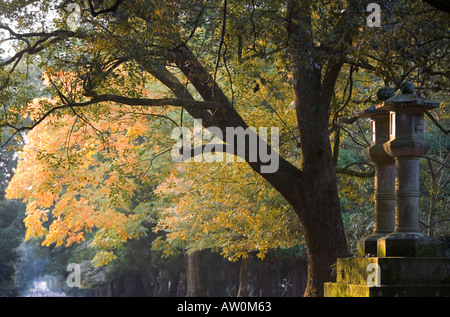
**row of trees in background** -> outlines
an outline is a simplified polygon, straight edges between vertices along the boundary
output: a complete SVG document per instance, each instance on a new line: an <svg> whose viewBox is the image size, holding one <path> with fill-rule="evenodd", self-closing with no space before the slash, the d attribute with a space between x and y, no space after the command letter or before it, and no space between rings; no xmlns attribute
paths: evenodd
<svg viewBox="0 0 450 317"><path fill-rule="evenodd" d="M308 262L308 296L320 296L323 282L330 279L335 258L353 252L356 240L372 230L373 169L361 150L370 144L369 122L359 120L350 125L341 125L339 118L351 118L355 112L376 102L376 90L386 84L397 87L406 79L414 80L420 92L443 103L432 117L448 127L447 94L448 37L441 27L446 23L445 15L419 2L383 1L385 24L381 30L364 27L363 7L350 2L269 1L209 1L144 4L132 1L111 1L110 5L82 5L80 28L69 31L63 1L57 18L48 26L59 31L43 30L36 22L49 23L41 13L51 10L51 1L36 1L37 11L26 12L24 1L14 1L0 13L18 22L16 31L5 25L0 26L14 42L17 53L1 62L2 144L17 139L20 159L7 191L7 198L26 200L26 240L33 238L53 250L50 269L59 274L63 286L68 262L82 264L85 287L104 288L112 295L128 283L150 295L160 291L163 278L171 277L171 295L300 295L304 289L305 255ZM226 135L225 127L280 127L280 168L273 174L260 173L262 160L242 162L174 162L171 155L175 140L168 139L174 129L194 128L193 118L202 120L204 130L215 125ZM422 224L427 233L439 236L448 232L449 142L442 130L429 123L427 134L434 144L423 164ZM262 280L267 280L272 266L274 280L264 287ZM142 278L151 284L136 285ZM27 130L26 142L19 141Z"/></svg>

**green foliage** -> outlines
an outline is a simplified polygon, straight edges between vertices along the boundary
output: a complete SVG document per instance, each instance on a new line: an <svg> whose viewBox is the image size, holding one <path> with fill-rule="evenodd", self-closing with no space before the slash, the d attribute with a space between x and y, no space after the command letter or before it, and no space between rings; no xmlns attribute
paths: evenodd
<svg viewBox="0 0 450 317"><path fill-rule="evenodd" d="M12 151L8 151L5 149L0 149L0 180L2 181L0 184L0 296L17 296L15 281L16 271L16 266L20 260L20 256L16 250L22 241L25 229L22 222L25 211L25 205L16 200L7 200L4 196L4 189L12 176L16 161Z"/></svg>

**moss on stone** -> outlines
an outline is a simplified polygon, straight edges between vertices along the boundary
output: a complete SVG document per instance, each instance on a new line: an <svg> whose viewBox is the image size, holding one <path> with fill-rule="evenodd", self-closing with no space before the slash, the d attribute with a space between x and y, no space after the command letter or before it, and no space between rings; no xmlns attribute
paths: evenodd
<svg viewBox="0 0 450 317"><path fill-rule="evenodd" d="M337 260L336 277L336 283L326 283L324 295L328 297L357 297L412 296L450 296L450 258L437 258L424 257L420 258L406 257L398 257L384 258L373 257L369 258L342 258ZM368 270L368 264L375 263L380 272L378 285L367 285L367 281L370 274L373 274L373 266Z"/></svg>

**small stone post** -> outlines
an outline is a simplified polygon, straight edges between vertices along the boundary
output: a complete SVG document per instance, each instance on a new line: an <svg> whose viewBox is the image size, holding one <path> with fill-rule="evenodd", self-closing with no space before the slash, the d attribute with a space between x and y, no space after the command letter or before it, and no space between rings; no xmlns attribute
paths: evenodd
<svg viewBox="0 0 450 317"><path fill-rule="evenodd" d="M169 283L171 279L167 270L161 268L159 276L157 278L160 288L158 294L159 297L166 297L170 296L169 287Z"/></svg>
<svg viewBox="0 0 450 317"><path fill-rule="evenodd" d="M429 150L430 145L424 138L425 127L424 122L424 112L438 107L438 103L414 95L414 85L408 81L401 86L401 94L390 98L376 108L390 111L390 140L384 144L384 148L387 153L395 158L397 175L395 192L396 202L396 224L394 232L378 240L378 257L385 257L400 256L409 257L436 256L436 245L435 240L419 232L419 158Z"/></svg>
<svg viewBox="0 0 450 317"><path fill-rule="evenodd" d="M361 113L357 115L362 118L371 118L372 145L364 150L367 158L375 164L375 184L374 207L375 219L374 230L372 234L358 241L358 256L376 256L377 252L377 240L382 237L394 231L395 223L395 198L394 194L395 188L395 162L394 158L387 154L382 145L389 140L389 111L385 110L376 109L375 105L366 109ZM386 100L394 95L394 90L386 86L378 91L377 95L380 100Z"/></svg>

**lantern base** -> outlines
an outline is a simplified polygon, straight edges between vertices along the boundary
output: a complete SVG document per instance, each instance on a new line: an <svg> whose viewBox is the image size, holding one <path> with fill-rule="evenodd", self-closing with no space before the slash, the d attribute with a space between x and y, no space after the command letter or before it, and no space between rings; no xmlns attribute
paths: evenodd
<svg viewBox="0 0 450 317"><path fill-rule="evenodd" d="M433 257L437 256L437 243L434 239L418 232L394 232L377 240L377 257Z"/></svg>
<svg viewBox="0 0 450 317"><path fill-rule="evenodd" d="M366 258L338 258L335 267L336 277L336 281L332 283L325 283L324 288L324 297L446 297L450 296L450 258L446 257L425 257L421 258L395 257L386 258L372 257Z"/></svg>
<svg viewBox="0 0 450 317"><path fill-rule="evenodd" d="M393 231L388 231L390 232L375 232L366 237L362 238L358 240L357 251L357 256L360 257L373 257L377 255L377 241L382 238L388 234L392 232Z"/></svg>

